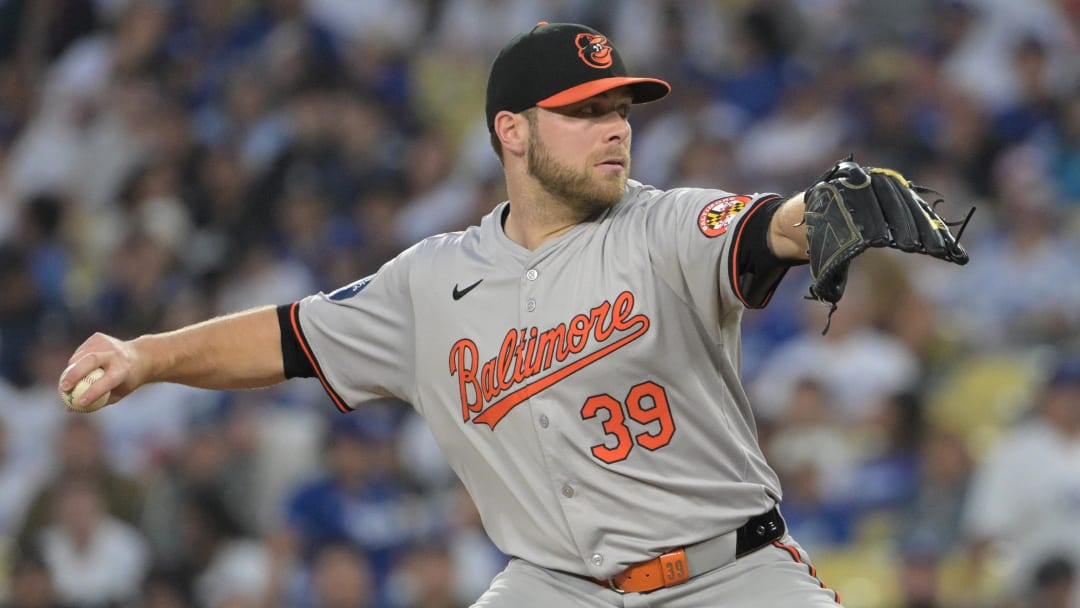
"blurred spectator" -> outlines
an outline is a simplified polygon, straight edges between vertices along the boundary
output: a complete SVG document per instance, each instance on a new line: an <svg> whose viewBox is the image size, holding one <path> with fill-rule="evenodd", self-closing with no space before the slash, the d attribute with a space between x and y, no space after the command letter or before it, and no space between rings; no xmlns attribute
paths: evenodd
<svg viewBox="0 0 1080 608"><path fill-rule="evenodd" d="M793 43L797 38L794 34L793 13L786 11L786 2L773 3L745 5L741 11L734 15L735 24L730 27L729 48L717 84L717 94L742 109L754 121L769 117L785 94L785 77L788 72Z"/></svg>
<svg viewBox="0 0 1080 608"><path fill-rule="evenodd" d="M17 23L23 28L22 35L13 37L21 46L21 51L48 60L53 60L67 48L72 42L89 33L97 26L98 14L96 3L92 0L59 0L61 1L44 3L13 1L12 16L20 19Z"/></svg>
<svg viewBox="0 0 1080 608"><path fill-rule="evenodd" d="M1076 456L1080 447L1080 359L1065 357L1053 366L1045 386L1032 406L1029 419L1010 432L991 452L977 470L965 512L966 528L975 560L982 564L1001 563L1016 592L1023 593L1023 581L1033 580L1034 570L1048 557L1061 554L1077 563L1080 558L1080 459Z"/></svg>
<svg viewBox="0 0 1080 608"><path fill-rule="evenodd" d="M50 571L40 553L35 551L22 551L14 556L10 569L11 585L9 594L0 604L4 608L76 608L72 605L63 603L58 596Z"/></svg>
<svg viewBox="0 0 1080 608"><path fill-rule="evenodd" d="M108 409L96 414L95 418L105 438L108 459L112 467L119 473L142 480L152 478L183 445L191 427L222 400L220 394L171 384L156 384L132 396L133 411L121 412Z"/></svg>
<svg viewBox="0 0 1080 608"><path fill-rule="evenodd" d="M398 440L398 452L397 457L403 468L411 478L431 490L443 490L454 486L459 481L444 457L432 431L423 417L413 411L404 417Z"/></svg>
<svg viewBox="0 0 1080 608"><path fill-rule="evenodd" d="M147 573L143 580L140 598L142 608L186 608L192 605L190 590L189 586L183 576L179 571L157 568Z"/></svg>
<svg viewBox="0 0 1080 608"><path fill-rule="evenodd" d="M354 196L361 196L380 188L389 189L402 186L404 179L402 157L407 142L395 121L400 119L375 98L366 95L348 94L341 97L340 121L342 126L338 132L343 160L348 169L350 182L344 202L351 202ZM337 210L342 208L341 201L337 201Z"/></svg>
<svg viewBox="0 0 1080 608"><path fill-rule="evenodd" d="M747 129L737 150L737 164L753 182L762 184L771 190L781 192L804 188L821 174L821 168L829 166L842 156L841 144L847 141L847 127L824 85L823 75L816 69L803 65L788 65L782 75L781 88L785 96L778 101L773 112Z"/></svg>
<svg viewBox="0 0 1080 608"><path fill-rule="evenodd" d="M22 355L29 349L39 328L42 312L42 296L37 287L26 253L19 247L7 244L0 244L0 377L17 386L26 386L30 381L25 359Z"/></svg>
<svg viewBox="0 0 1080 608"><path fill-rule="evenodd" d="M10 429L19 429L10 435L9 447L12 458L24 466L50 473L56 457L55 444L56 437L65 417L65 409L55 408L57 395L54 376L65 368L72 349L76 346L72 341L71 330L62 320L51 319L33 335L33 341L25 346L22 356L29 384L22 387L13 386L0 378L0 416Z"/></svg>
<svg viewBox="0 0 1080 608"><path fill-rule="evenodd" d="M1060 344L1075 337L1080 325L1080 267L1071 261L1080 258L1077 242L1064 235L1061 211L1054 208L1053 193L1048 190L1049 178L1031 149L1019 148L999 160L996 172L1003 224L994 232L969 245L972 262L942 293L942 303L957 313L948 322L958 324L973 344L989 348L1016 345ZM980 297L973 299L967 296L977 291ZM962 298L964 302L962 310L956 306Z"/></svg>
<svg viewBox="0 0 1080 608"><path fill-rule="evenodd" d="M705 0L692 0L674 3L656 2L652 0L633 0L620 5L620 11L606 11L601 3L592 3L590 14L583 16L584 23L595 23L617 41L621 52L625 49L624 60L636 70L667 69L671 74L692 75L710 74L720 71L730 58L728 41L736 18L715 3Z"/></svg>
<svg viewBox="0 0 1080 608"><path fill-rule="evenodd" d="M244 536L242 525L232 517L219 495L212 490L200 490L186 496L179 523L182 534L185 560L183 564L191 581L195 606L199 608L225 608L229 606L263 606L271 578L269 555L261 540Z"/></svg>
<svg viewBox="0 0 1080 608"><path fill-rule="evenodd" d="M460 600L456 597L454 581L454 564L448 547L433 538L417 543L404 553L394 576L395 598L394 605L403 608L465 608L470 602Z"/></svg>
<svg viewBox="0 0 1080 608"><path fill-rule="evenodd" d="M44 476L43 468L17 461L13 456L11 446L11 430L0 418L0 559L11 554L15 541L15 533L23 521L23 516L32 497L36 495Z"/></svg>
<svg viewBox="0 0 1080 608"><path fill-rule="evenodd" d="M472 216L470 191L474 188L475 177L456 167L449 143L438 132L430 131L417 138L409 150L405 182L409 198L404 208L398 211L396 221L396 234L399 246L413 243L421 239L462 225L467 217Z"/></svg>
<svg viewBox="0 0 1080 608"><path fill-rule="evenodd" d="M810 459L787 464L780 475L784 490L784 517L794 535L798 535L801 544L809 550L821 551L851 544L854 538L858 519L852 505L841 497L832 496L827 493L821 480L823 470Z"/></svg>
<svg viewBox="0 0 1080 608"><path fill-rule="evenodd" d="M19 534L19 546L33 546L38 536L56 511L67 488L75 484L87 484L99 494L103 503L101 510L127 524L136 525L142 508L143 488L137 481L115 472L106 460L100 429L93 418L69 413L53 446L58 456L58 467L44 488L36 495L29 508Z"/></svg>
<svg viewBox="0 0 1080 608"><path fill-rule="evenodd" d="M901 598L897 608L947 608L941 600L941 574L940 567L945 553L940 542L930 534L916 532L905 536L900 543L899 587Z"/></svg>
<svg viewBox="0 0 1080 608"><path fill-rule="evenodd" d="M509 558L496 548L484 531L479 512L474 502L459 483L447 496L442 508L445 516L449 519L443 531L453 564L453 587L455 596L459 602L469 605L486 591L492 579L507 566Z"/></svg>
<svg viewBox="0 0 1080 608"><path fill-rule="evenodd" d="M268 244L257 244L239 253L232 261L231 280L222 285L216 293L215 314L226 314L273 302L287 302L296 300L304 294L315 290L314 269L306 267L297 260L276 255Z"/></svg>
<svg viewBox="0 0 1080 608"><path fill-rule="evenodd" d="M918 483L913 498L905 510L899 533L906 538L920 537L933 539L941 555L960 547L964 539L962 518L973 469L973 461L961 436L945 430L931 429L923 436L919 451Z"/></svg>
<svg viewBox="0 0 1080 608"><path fill-rule="evenodd" d="M298 187L282 198L276 210L275 226L279 241L278 246L285 257L299 262L306 267L318 269L325 267L325 256L331 251L332 241L330 216L331 210L329 202L316 190L303 187Z"/></svg>
<svg viewBox="0 0 1080 608"><path fill-rule="evenodd" d="M67 365L67 358L74 345L63 329L52 328L37 334L34 342L23 355L29 372L31 385L18 390L0 379L0 425L3 447L0 459L1 499L0 546L11 547L23 525L24 519L34 500L55 473L58 441L65 418L64 408L58 406L54 376Z"/></svg>
<svg viewBox="0 0 1080 608"><path fill-rule="evenodd" d="M191 240L181 253L187 271L197 276L216 271L225 271L234 257L252 244L257 228L252 220L258 209L251 199L251 171L245 166L239 150L233 146L222 145L210 148L197 160L193 173L193 184L189 185L192 218L195 225Z"/></svg>
<svg viewBox="0 0 1080 608"><path fill-rule="evenodd" d="M1058 122L1060 128L1048 130L1040 135L1040 140L1048 149L1050 171L1057 189L1067 207L1073 210L1074 221L1076 214L1075 210L1080 207L1080 96L1075 92L1064 100L1059 109Z"/></svg>
<svg viewBox="0 0 1080 608"><path fill-rule="evenodd" d="M11 448L12 430L0 419L0 559L11 554L15 539L15 533L19 528L25 511L42 482L44 475L43 467L36 467L17 461L13 456Z"/></svg>
<svg viewBox="0 0 1080 608"><path fill-rule="evenodd" d="M167 6L154 0L96 0L95 4L103 8L109 4L107 11L113 13L106 18L110 21L112 37L116 40L112 57L112 72L118 76L137 76L141 74L152 74L165 68L167 38L172 16Z"/></svg>
<svg viewBox="0 0 1080 608"><path fill-rule="evenodd" d="M230 406L234 411L229 418L237 418L229 425L228 440L237 466L232 477L224 479L231 486L240 486L245 489L238 493L234 487L227 494L228 499L248 521L248 528L263 535L280 528L285 515L282 506L298 484L318 474L322 463L323 436L329 417L322 406L326 391L316 379L277 386L269 390L253 392L247 398Z"/></svg>
<svg viewBox="0 0 1080 608"><path fill-rule="evenodd" d="M856 80L854 84L855 112L853 119L854 136L861 146L860 157L872 158L879 166L902 167L907 174L929 153L930 126L927 119L929 99L928 92L919 87L912 86L917 71L921 69L917 57L896 48L870 49L855 66Z"/></svg>
<svg viewBox="0 0 1080 608"><path fill-rule="evenodd" d="M255 184L253 195L260 212L250 218L259 225L259 232L272 233L274 214L282 199L298 191L317 192L327 197L338 207L349 200L351 183L344 157L341 153L336 119L342 100L340 85L334 79L312 75L295 85L286 102L287 139L284 147Z"/></svg>
<svg viewBox="0 0 1080 608"><path fill-rule="evenodd" d="M1010 65L1010 57L1017 42L1027 37L1039 40L1048 50L1050 56L1042 77L1058 81L1067 87L1071 85L1067 65L1069 54L1074 53L1059 3L1048 0L1040 0L1021 7L1013 3L996 0L964 0L945 3L956 26L950 33L951 39L944 41L947 52L946 73L950 81L956 83L989 110L995 110L1018 99L1021 94L1023 85L1014 71L1000 68Z"/></svg>
<svg viewBox="0 0 1080 608"><path fill-rule="evenodd" d="M205 104L199 111L192 126L195 134L202 143L212 148L235 148L238 159L242 160L244 170L259 174L277 157L286 142L287 132L287 123L285 115L273 106L270 88L262 77L263 69L256 65L242 64L236 67L226 83L226 89L220 104Z"/></svg>
<svg viewBox="0 0 1080 608"><path fill-rule="evenodd" d="M242 522L255 506L250 504L251 494L244 491L247 486L243 465L236 462L238 455L232 453L224 432L209 425L194 430L174 457L166 460L163 467L149 480L141 520L142 527L152 545L157 563L174 568L185 559L184 531L176 526L186 506L193 498L206 493L226 497L221 500L221 507L226 509L232 522ZM236 524L240 531L251 530Z"/></svg>
<svg viewBox="0 0 1080 608"><path fill-rule="evenodd" d="M345 542L353 545L362 552L371 567L378 601L384 601L385 586L395 564L412 539L425 533L430 524L417 495L400 476L395 454L395 424L393 411L369 404L363 413L334 417L326 437L326 475L302 483L287 500L285 529L279 532L275 545L300 565L299 573L303 575L313 564L314 557L324 545Z"/></svg>
<svg viewBox="0 0 1080 608"><path fill-rule="evenodd" d="M849 278L843 302L831 317L828 333L821 335L821 329L825 326L828 307L816 302L809 302L803 305L806 332L792 340L779 346L756 374L749 391L757 416L769 420L782 416L784 406L789 403L796 383L802 379L811 379L820 383L832 397L829 416L833 422L855 423L873 416L878 403L888 395L905 389L913 384L919 371L916 359L895 338L878 330L871 325L871 306L870 279L856 268Z"/></svg>
<svg viewBox="0 0 1080 608"><path fill-rule="evenodd" d="M635 178L644 183L664 185L680 185L718 188L733 192L755 187L746 181L736 162L738 136L749 121L743 110L731 103L717 100L702 83L690 81L674 88L670 94L683 109L678 113L663 113L647 123L635 133L633 149L633 165ZM697 158L694 153L703 149L706 153L705 158Z"/></svg>
<svg viewBox="0 0 1080 608"><path fill-rule="evenodd" d="M13 238L29 256L27 262L37 292L41 297L41 304L48 310L61 312L67 307L64 281L70 271L71 257L63 237L65 217L69 202L59 195L40 193L26 200L22 207L19 219L14 229Z"/></svg>
<svg viewBox="0 0 1080 608"><path fill-rule="evenodd" d="M821 382L808 377L796 379L789 401L784 408L768 445L770 461L780 470L794 470L804 466L812 467L821 476L815 484L823 495L829 497L846 497L853 490L849 486L853 467L859 455L857 446L853 445L847 432L835 423L832 409L835 398Z"/></svg>
<svg viewBox="0 0 1080 608"><path fill-rule="evenodd" d="M858 433L861 443L860 459L849 481L852 490L851 499L863 513L882 513L890 523L901 515L905 507L913 505L918 491L920 460L920 444L923 434L923 405L917 392L901 391L881 397L875 405L872 416L864 420Z"/></svg>
<svg viewBox="0 0 1080 608"><path fill-rule="evenodd" d="M918 359L923 377L929 381L948 371L950 363L965 356L963 352L965 336L942 322L938 304L926 296L913 285L896 292L892 298L884 299L886 305L879 313L879 326L890 335L894 336L904 348Z"/></svg>
<svg viewBox="0 0 1080 608"><path fill-rule="evenodd" d="M1076 566L1074 562L1062 557L1052 557L1040 563L1035 572L1031 586L1032 603L1030 608L1076 608L1080 594L1077 582Z"/></svg>
<svg viewBox="0 0 1080 608"><path fill-rule="evenodd" d="M170 285L171 279L178 278L173 273L174 257L168 247L162 242L142 233L133 233L125 239L110 256L107 264L108 274L95 303L103 327L117 328L121 333L139 335L159 325L164 317L166 299L158 298L157 294L167 294L175 291L175 285Z"/></svg>
<svg viewBox="0 0 1080 608"><path fill-rule="evenodd" d="M97 607L121 604L136 597L148 563L149 553L144 541L136 528L115 518L106 509L105 498L95 479L70 480L60 488L53 506L52 521L39 534L38 543L60 598L74 606Z"/></svg>
<svg viewBox="0 0 1080 608"><path fill-rule="evenodd" d="M357 198L348 211L349 224L356 232L357 238L362 244L358 252L346 260L349 265L338 270L331 285L342 285L353 282L356 278L374 273L381 265L390 259L400 251L400 242L398 238L396 225L398 212L404 205L406 200L403 187L390 184L383 184L374 187Z"/></svg>
<svg viewBox="0 0 1080 608"><path fill-rule="evenodd" d="M366 608L374 606L374 582L368 563L356 549L348 544L327 544L319 550L314 560L312 571L312 608Z"/></svg>
<svg viewBox="0 0 1080 608"><path fill-rule="evenodd" d="M361 4L348 0L310 0L305 4L313 20L334 34L339 40L339 44L345 44L352 40L366 41L373 46L399 51L405 49L422 34L421 29L424 25L424 3L416 0L370 0Z"/></svg>
<svg viewBox="0 0 1080 608"><path fill-rule="evenodd" d="M1053 89L1048 66L1049 57L1045 42L1034 36L1028 35L1015 42L1011 51L1011 60L1015 77L1019 83L1017 99L1007 106L1000 109L994 116L996 134L999 139L1007 143L1017 143L1025 140L1038 130L1047 127L1055 117L1058 91Z"/></svg>

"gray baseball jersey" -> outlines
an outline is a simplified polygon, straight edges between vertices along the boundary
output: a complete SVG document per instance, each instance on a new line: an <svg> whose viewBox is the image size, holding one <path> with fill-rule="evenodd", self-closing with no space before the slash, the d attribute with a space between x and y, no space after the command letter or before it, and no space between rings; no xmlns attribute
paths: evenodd
<svg viewBox="0 0 1080 608"><path fill-rule="evenodd" d="M602 579L669 550L729 532L779 502L780 486L758 447L754 420L740 381L740 321L744 303L731 273L740 228L764 198L696 188L663 191L631 181L621 202L594 221L585 222L531 252L507 238L501 226L507 203L500 204L475 228L425 239L382 267L378 273L332 293L309 296L293 307L295 330L326 389L340 409L349 410L377 397L394 396L412 404L428 421L446 457L476 503L488 535L502 551L544 567Z"/></svg>

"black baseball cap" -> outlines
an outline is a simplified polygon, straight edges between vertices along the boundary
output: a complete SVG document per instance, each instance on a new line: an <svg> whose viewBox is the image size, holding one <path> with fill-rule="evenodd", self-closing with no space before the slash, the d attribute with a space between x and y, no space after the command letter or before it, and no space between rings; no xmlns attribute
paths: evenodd
<svg viewBox="0 0 1080 608"><path fill-rule="evenodd" d="M593 29L579 24L541 22L530 31L519 35L500 51L492 65L487 86L486 107L487 126L491 132L497 113L504 110L516 113L535 106L547 108L568 105L620 86L629 86L635 103L651 102L664 97L670 90L670 84L660 79L629 76L621 57L605 36Z"/></svg>

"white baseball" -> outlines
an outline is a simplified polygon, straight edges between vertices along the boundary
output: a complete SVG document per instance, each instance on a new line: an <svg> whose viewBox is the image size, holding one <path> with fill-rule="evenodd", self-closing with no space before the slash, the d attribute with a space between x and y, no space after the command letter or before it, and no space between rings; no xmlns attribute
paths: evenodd
<svg viewBox="0 0 1080 608"><path fill-rule="evenodd" d="M110 396L111 392L107 392L101 396L94 402L83 406L78 405L77 401L86 391L92 384L103 376L105 372L102 368L97 368L91 372L77 383L75 387L69 392L60 391L60 396L62 400L69 409L79 412L93 412L105 406Z"/></svg>

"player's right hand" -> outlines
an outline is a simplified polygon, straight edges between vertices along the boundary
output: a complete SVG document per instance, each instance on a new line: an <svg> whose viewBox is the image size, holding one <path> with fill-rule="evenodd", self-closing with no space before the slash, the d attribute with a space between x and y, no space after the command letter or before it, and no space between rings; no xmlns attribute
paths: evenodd
<svg viewBox="0 0 1080 608"><path fill-rule="evenodd" d="M61 373L58 383L59 390L63 392L71 391L81 379L97 368L103 368L105 372L104 376L92 384L80 398L80 402L92 403L99 397L107 392L112 391L107 404L115 403L143 384L147 373L140 364L140 359L134 346L130 343L102 333L95 333L80 345L69 358L67 368Z"/></svg>

